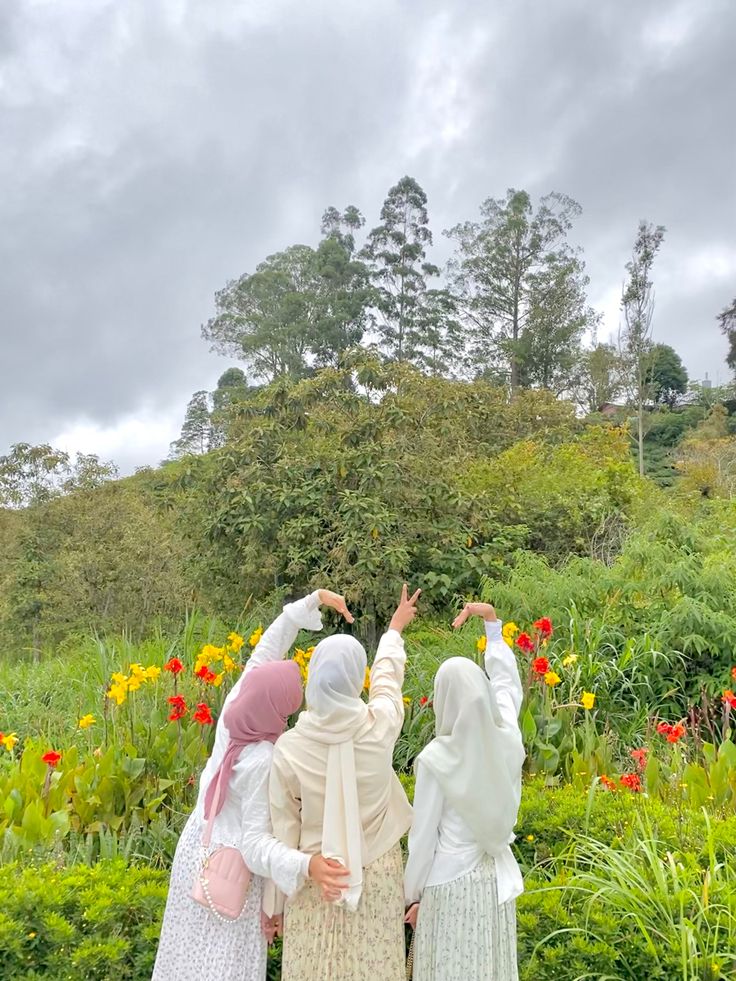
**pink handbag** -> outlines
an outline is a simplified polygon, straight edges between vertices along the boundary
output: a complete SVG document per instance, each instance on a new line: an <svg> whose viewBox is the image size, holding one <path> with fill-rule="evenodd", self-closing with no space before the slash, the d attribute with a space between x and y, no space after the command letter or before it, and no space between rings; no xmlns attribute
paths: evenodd
<svg viewBox="0 0 736 981"><path fill-rule="evenodd" d="M251 881L251 874L239 850L233 847L221 846L209 852L213 824L220 798L222 774L220 774L209 818L202 841L202 864L196 877L191 893L191 897L221 921L235 921L242 915Z"/></svg>

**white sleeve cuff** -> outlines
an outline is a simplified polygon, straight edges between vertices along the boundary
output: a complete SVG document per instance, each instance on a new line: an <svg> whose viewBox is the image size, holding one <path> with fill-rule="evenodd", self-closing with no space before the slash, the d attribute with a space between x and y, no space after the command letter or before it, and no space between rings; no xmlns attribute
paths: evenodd
<svg viewBox="0 0 736 981"><path fill-rule="evenodd" d="M503 623L500 619L495 621L485 621L485 625L486 637L488 641L494 641L503 639L502 630Z"/></svg>
<svg viewBox="0 0 736 981"><path fill-rule="evenodd" d="M306 880L309 878L309 867L311 860L312 856L308 854L302 853L301 856L301 860L300 873L303 879Z"/></svg>
<svg viewBox="0 0 736 981"><path fill-rule="evenodd" d="M319 605L319 593L316 591L302 599L285 605L283 611L293 625L300 629L304 629L312 631L320 631L323 625Z"/></svg>

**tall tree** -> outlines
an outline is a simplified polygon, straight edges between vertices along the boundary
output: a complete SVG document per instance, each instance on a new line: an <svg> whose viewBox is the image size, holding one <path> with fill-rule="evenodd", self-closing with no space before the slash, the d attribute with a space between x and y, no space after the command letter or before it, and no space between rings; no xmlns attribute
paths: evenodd
<svg viewBox="0 0 736 981"><path fill-rule="evenodd" d="M427 279L439 277L439 268L427 260L427 249L433 242L428 223L427 196L415 179L406 176L389 190L380 215L381 223L370 232L362 254L369 263L376 288L375 305L379 315L377 327L380 345L389 358L396 361L421 361L428 351L437 349L439 338L435 335L440 326L437 316L439 299L438 295L427 296Z"/></svg>
<svg viewBox="0 0 736 981"><path fill-rule="evenodd" d="M624 323L620 331L619 344L624 374L630 397L637 411L637 428L639 473L644 475L644 409L646 401L651 397L651 385L647 380L652 348L652 331L655 300L651 274L654 260L664 238L665 228L640 221L631 259L626 265L628 278L623 287L621 305Z"/></svg>
<svg viewBox="0 0 736 981"><path fill-rule="evenodd" d="M255 377L269 381L283 374L300 377L308 373L307 353L313 336L316 300L314 288L314 250L305 245L296 245L268 257L252 274L246 274L230 283L216 294L216 314L202 328L203 337L211 342L213 349L226 354L234 354L246 361Z"/></svg>
<svg viewBox="0 0 736 981"><path fill-rule="evenodd" d="M730 368L736 372L736 297L732 302L730 306L725 308L718 316L722 331L726 335L729 345L729 350L726 359Z"/></svg>
<svg viewBox="0 0 736 981"><path fill-rule="evenodd" d="M585 410L591 413L600 411L605 404L614 402L621 390L619 357L615 345L608 343L598 343L592 348L584 352L581 361L581 375L579 393L580 403Z"/></svg>
<svg viewBox="0 0 736 981"><path fill-rule="evenodd" d="M185 417L180 437L170 445L174 456L183 456L189 454L202 454L211 448L213 444L213 426L211 418L211 397L208 391L199 391L194 393L187 406Z"/></svg>
<svg viewBox="0 0 736 981"><path fill-rule="evenodd" d="M355 206L349 206L341 213L332 206L323 214L322 225L323 238L315 253L314 262L315 320L310 341L310 351L317 367L338 364L343 352L360 344L369 323L369 310L374 298L368 266L356 254L355 236L366 220Z"/></svg>
<svg viewBox="0 0 736 981"><path fill-rule="evenodd" d="M586 303L587 278L581 253L568 243L567 235L582 210L575 200L554 192L542 198L535 212L528 192L510 189L504 199L487 199L481 206L481 221L461 223L445 233L457 242L457 251L450 263L452 283L460 302L470 340L470 358L479 371L504 377L514 391L522 384L537 384L560 391L570 386L576 374L584 331L595 326L596 316Z"/></svg>
<svg viewBox="0 0 736 981"><path fill-rule="evenodd" d="M688 387L688 375L680 357L670 345L662 344L654 344L651 350L645 380L655 402L668 405L670 408L674 408L679 395L685 394Z"/></svg>

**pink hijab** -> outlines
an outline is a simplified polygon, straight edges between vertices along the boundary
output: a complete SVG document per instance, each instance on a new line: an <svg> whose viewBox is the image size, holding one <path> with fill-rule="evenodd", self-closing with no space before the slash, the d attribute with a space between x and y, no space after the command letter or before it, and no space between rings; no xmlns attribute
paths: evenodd
<svg viewBox="0 0 736 981"><path fill-rule="evenodd" d="M223 721L229 735L229 742L221 763L209 783L205 796L205 819L209 819L218 780L222 775L222 789L214 813L218 814L223 805L232 770L243 748L252 743L267 741L274 743L285 730L289 716L299 708L302 702L301 674L298 667L294 661L279 661L265 664L252 668L243 682L240 691L228 704L223 715Z"/></svg>

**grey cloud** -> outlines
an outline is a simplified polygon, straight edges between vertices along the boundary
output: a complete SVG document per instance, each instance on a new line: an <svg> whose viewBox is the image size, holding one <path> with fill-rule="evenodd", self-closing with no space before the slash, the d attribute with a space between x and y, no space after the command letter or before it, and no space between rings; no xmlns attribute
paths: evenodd
<svg viewBox="0 0 736 981"><path fill-rule="evenodd" d="M166 412L215 379L228 363L209 353L198 332L216 289L279 247L314 238L324 206L356 202L373 221L388 186L407 171L426 186L439 257L449 249L439 230L474 214L484 197L502 195L507 186L526 186L537 194L555 188L578 198L586 210L575 234L587 253L593 299L618 286L639 217L667 224L669 231L660 266L658 324L683 355L693 375L722 370L723 346L713 317L736 290L727 277L683 278L689 252L733 243L735 138L729 123L735 92L727 42L736 28L736 7L727 3L535 3L414 2L275 3L259 7L219 0L203 5L177 0L77 3L54 6L3 5L0 15L0 313L4 394L0 423L0 453L11 441L45 439L81 418L107 425L148 405ZM674 43L650 41L657 32Z"/></svg>

